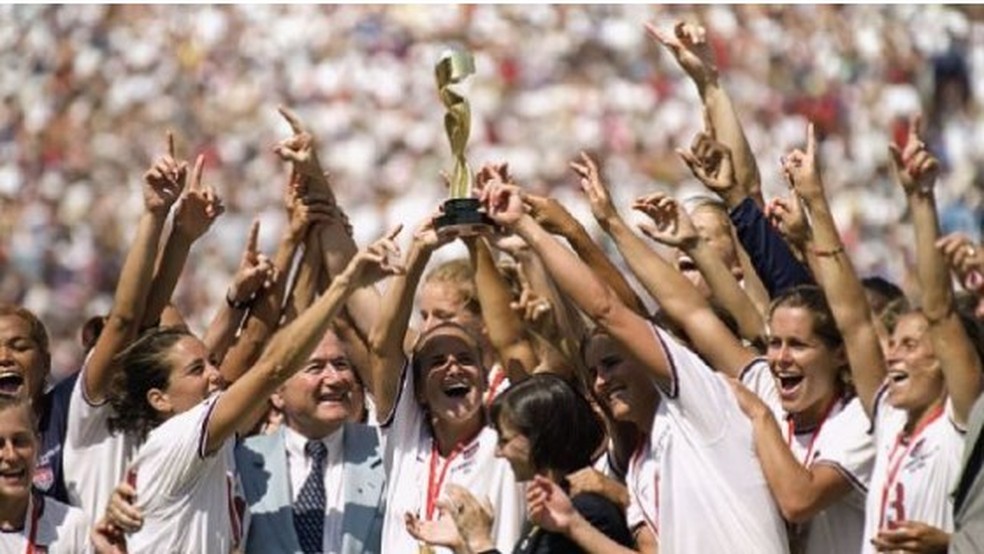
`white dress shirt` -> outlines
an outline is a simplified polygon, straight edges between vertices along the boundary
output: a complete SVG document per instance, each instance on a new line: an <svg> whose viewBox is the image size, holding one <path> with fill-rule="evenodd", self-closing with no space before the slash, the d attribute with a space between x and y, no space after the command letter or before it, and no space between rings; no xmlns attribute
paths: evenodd
<svg viewBox="0 0 984 554"><path fill-rule="evenodd" d="M325 465L325 473L323 477L326 497L325 516L323 535L323 552L328 553L340 552L343 534L344 484L343 464L344 426L340 426L338 430L321 439L327 448L327 459ZM305 455L305 445L309 440L287 425L285 429L285 442L292 501L296 502L302 487L312 468L312 460Z"/></svg>

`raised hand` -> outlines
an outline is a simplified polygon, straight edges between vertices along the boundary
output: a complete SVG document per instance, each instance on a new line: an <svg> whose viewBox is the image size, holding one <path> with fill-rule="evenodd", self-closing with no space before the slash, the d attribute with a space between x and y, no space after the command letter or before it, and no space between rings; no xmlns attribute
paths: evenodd
<svg viewBox="0 0 984 554"><path fill-rule="evenodd" d="M276 281L276 270L271 260L258 251L258 236L260 223L257 219L252 222L248 235L247 244L227 294L227 300L231 305L240 306L249 304L261 290L268 288Z"/></svg>
<svg viewBox="0 0 984 554"><path fill-rule="evenodd" d="M150 212L159 215L166 215L183 190L187 166L184 162L178 163L174 158L174 143L173 134L169 132L167 137L168 141L168 153L157 159L144 175L144 183L143 192L145 209Z"/></svg>
<svg viewBox="0 0 984 554"><path fill-rule="evenodd" d="M220 197L216 193L213 187L202 184L202 180L204 165L204 155L198 155L186 188L180 199L175 215L175 228L192 240L195 240L204 234L225 210Z"/></svg>
<svg viewBox="0 0 984 554"><path fill-rule="evenodd" d="M502 163L498 164L485 164L477 173L474 180L474 192L477 196L481 196L482 191L488 186L493 183L511 183L512 179L509 173L507 163ZM441 175L450 188L450 182L449 177L445 174Z"/></svg>
<svg viewBox="0 0 984 554"><path fill-rule="evenodd" d="M679 202L664 193L658 192L636 198L632 207L648 216L654 223L639 224L639 229L650 238L663 244L681 249L686 251L696 246L700 239L698 232L691 219Z"/></svg>
<svg viewBox="0 0 984 554"><path fill-rule="evenodd" d="M401 258L400 249L395 240L402 229L402 225L397 225L385 235L360 252L356 254L350 262L345 272L359 287L373 284L387 276L404 274L405 270L400 260Z"/></svg>
<svg viewBox="0 0 984 554"><path fill-rule="evenodd" d="M527 486L526 497L528 514L531 521L548 531L565 534L570 528L571 524L577 513L570 499L558 485L547 478L537 474Z"/></svg>
<svg viewBox="0 0 984 554"><path fill-rule="evenodd" d="M700 90L717 80L718 74L712 52L706 38L706 32L702 26L681 22L677 22L674 27L673 33L664 33L648 22L645 26L648 34L661 44L670 50L678 63L696 84Z"/></svg>
<svg viewBox="0 0 984 554"><path fill-rule="evenodd" d="M973 243L970 238L961 233L952 233L936 241L936 246L942 253L951 269L956 273L961 283L966 290L979 293L984 293L984 251Z"/></svg>
<svg viewBox="0 0 984 554"><path fill-rule="evenodd" d="M480 198L490 218L498 224L507 228L516 224L525 213L522 191L518 186L499 182L492 182L483 190Z"/></svg>
<svg viewBox="0 0 984 554"><path fill-rule="evenodd" d="M581 152L580 163L571 161L570 166L580 178L580 185L588 200L593 214L597 221L602 224L618 217L618 213L612 201L607 187L601 178L597 164L587 153Z"/></svg>
<svg viewBox="0 0 984 554"><path fill-rule="evenodd" d="M290 126L294 134L290 137L280 142L274 149L275 153L285 161L292 162L296 170L309 182L315 184L317 188L330 192L329 180L322 168L317 153L317 143L313 136L307 129L296 114L284 106L279 106L278 111Z"/></svg>
<svg viewBox="0 0 984 554"><path fill-rule="evenodd" d="M764 212L766 216L777 230L785 237L788 242L801 248L810 240L811 230L799 196L793 190L788 197L778 197L771 200L766 206Z"/></svg>
<svg viewBox="0 0 984 554"><path fill-rule="evenodd" d="M916 193L924 195L931 193L940 169L938 160L926 147L920 136L922 119L920 114L915 114L910 121L908 136L904 147L894 144L889 145L890 156L897 179L907 195Z"/></svg>
<svg viewBox="0 0 984 554"><path fill-rule="evenodd" d="M578 225L577 221L563 205L554 198L539 196L527 193L524 198L527 207L534 220L550 233L566 236Z"/></svg>
<svg viewBox="0 0 984 554"><path fill-rule="evenodd" d="M781 160L782 170L786 178L797 195L808 204L824 199L824 192L819 165L817 144L814 125L810 123L807 128L807 135L806 150L795 149Z"/></svg>
<svg viewBox="0 0 984 554"><path fill-rule="evenodd" d="M287 232L289 240L294 243L299 243L304 237L309 227L313 225L336 220L343 216L333 203L325 199L322 195L318 195L312 192L305 193L303 187L293 178L291 183L285 191L285 204L288 215L288 223Z"/></svg>
<svg viewBox="0 0 984 554"><path fill-rule="evenodd" d="M696 135L689 151L677 149L677 153L690 170L694 176L713 192L719 196L730 206L736 204L743 196L735 178L733 165L732 154L729 148L715 139L712 131L703 131Z"/></svg>

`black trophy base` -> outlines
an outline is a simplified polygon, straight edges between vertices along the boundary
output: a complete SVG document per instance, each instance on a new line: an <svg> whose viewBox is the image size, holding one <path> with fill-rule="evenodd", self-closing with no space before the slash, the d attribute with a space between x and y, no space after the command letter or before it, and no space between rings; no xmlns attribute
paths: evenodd
<svg viewBox="0 0 984 554"><path fill-rule="evenodd" d="M440 234L453 233L463 236L478 234L482 227L494 227L494 223L488 215L478 210L482 204L475 198L447 199L443 205L443 213L435 219L435 228Z"/></svg>

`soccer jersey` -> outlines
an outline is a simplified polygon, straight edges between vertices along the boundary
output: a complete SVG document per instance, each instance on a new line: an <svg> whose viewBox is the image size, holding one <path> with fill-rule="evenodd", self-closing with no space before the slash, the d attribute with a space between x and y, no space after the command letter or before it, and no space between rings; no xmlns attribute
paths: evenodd
<svg viewBox="0 0 984 554"><path fill-rule="evenodd" d="M741 381L763 399L776 417L784 438L796 459L806 467L825 465L838 471L853 487L850 492L814 516L808 523L795 526L796 542L802 541L807 554L836 554L859 551L864 528L864 505L875 457L874 444L868 430L871 424L858 398L838 399L828 407L820 423L815 428L799 430L794 428L791 418L782 408L774 378L764 360L758 358L742 373Z"/></svg>
<svg viewBox="0 0 984 554"><path fill-rule="evenodd" d="M41 402L39 426L41 444L33 480L33 484L36 490L63 503L69 502L65 484L63 457L63 446L65 442L71 393L78 373L61 381L43 395Z"/></svg>
<svg viewBox="0 0 984 554"><path fill-rule="evenodd" d="M640 514L654 519L661 554L688 554L700 552L753 552L760 554L788 552L785 527L772 498L754 450L751 422L741 411L725 377L713 371L697 355L655 326L654 339L662 343L673 378L670 391L659 390L662 398L647 441L630 466L629 489L635 520ZM645 493L648 486L653 494Z"/></svg>
<svg viewBox="0 0 984 554"><path fill-rule="evenodd" d="M84 515L79 509L71 507L52 498L33 495L29 503L25 525L18 531L0 531L0 554L20 554L27 552L54 554L78 554L92 551L89 541L89 529Z"/></svg>
<svg viewBox="0 0 984 554"><path fill-rule="evenodd" d="M438 454L424 411L415 399L413 377L409 364L405 364L397 400L393 412L382 426L384 450L383 458L387 476L387 503L382 535L382 554L401 554L417 552L420 545L405 529L404 514L413 513L424 519L438 518L437 501L441 498L448 483L460 484L480 500L486 496L491 503L495 517L491 536L500 552L511 552L519 538L525 516L525 495L506 460L495 456L497 432L484 426L475 438L456 449L445 458ZM451 552L445 549L436 549L440 552Z"/></svg>
<svg viewBox="0 0 984 554"><path fill-rule="evenodd" d="M91 526L101 519L112 493L116 486L124 480L127 464L135 453L138 445L134 436L124 433L110 434L107 421L114 411L107 401L96 405L90 401L84 389L84 367L72 391L63 455L65 480L70 504L82 508Z"/></svg>
<svg viewBox="0 0 984 554"><path fill-rule="evenodd" d="M170 418L152 431L131 462L129 473L137 492L136 508L144 515L143 528L127 537L129 554L158 553L208 554L229 552L240 545L245 504L240 495L236 494L238 481L234 477L234 438L227 439L217 452L205 456L204 451L208 420L220 393L189 410Z"/></svg>
<svg viewBox="0 0 984 554"><path fill-rule="evenodd" d="M865 530L862 553L875 553L875 548L869 543L882 528L892 528L899 522L907 520L921 522L948 532L953 532L953 506L950 494L958 480L964 443L962 432L952 420L952 406L949 400L929 416L923 425L908 434L903 433L907 418L907 413L888 404L884 385L876 397L873 432L876 449L876 459L866 504Z"/></svg>

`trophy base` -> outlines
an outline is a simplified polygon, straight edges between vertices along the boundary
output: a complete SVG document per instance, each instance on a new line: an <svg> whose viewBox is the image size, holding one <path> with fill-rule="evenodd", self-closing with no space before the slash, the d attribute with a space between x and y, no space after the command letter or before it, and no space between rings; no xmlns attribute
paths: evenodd
<svg viewBox="0 0 984 554"><path fill-rule="evenodd" d="M462 236L469 236L479 234L483 228L493 227L494 223L488 215L479 211L480 201L474 198L447 199L443 206L443 213L435 219L435 227L439 234L452 233Z"/></svg>

